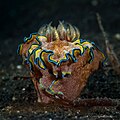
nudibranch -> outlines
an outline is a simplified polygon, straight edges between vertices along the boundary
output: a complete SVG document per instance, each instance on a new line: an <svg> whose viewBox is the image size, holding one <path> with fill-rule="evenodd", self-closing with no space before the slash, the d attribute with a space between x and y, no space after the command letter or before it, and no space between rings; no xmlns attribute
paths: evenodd
<svg viewBox="0 0 120 120"><path fill-rule="evenodd" d="M38 101L44 103L48 103L52 101L57 98L59 99L62 98L61 96L65 97L67 100L72 101L76 99L80 94L86 84L88 78L94 71L98 69L100 64L105 60L105 56L104 55L98 48L95 44L94 42L90 42L89 40L80 39L80 33L78 29L70 24L63 22L59 22L59 25L56 27L54 27L50 24L44 26L40 28L38 32L30 34L30 36L29 37L25 37L23 43L19 45L18 49L18 53L22 56L24 64L29 68L31 77L38 95Z"/></svg>

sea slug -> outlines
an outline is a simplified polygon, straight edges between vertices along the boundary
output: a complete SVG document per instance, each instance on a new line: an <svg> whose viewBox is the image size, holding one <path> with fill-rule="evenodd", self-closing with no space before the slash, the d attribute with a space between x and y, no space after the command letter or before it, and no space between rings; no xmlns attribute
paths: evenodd
<svg viewBox="0 0 120 120"><path fill-rule="evenodd" d="M53 101L57 98L59 99L61 98L65 98L70 101L72 101L76 99L80 94L87 82L88 77L96 70L98 69L100 64L105 60L105 56L104 55L98 48L95 44L94 42L90 42L89 40L81 39L79 30L76 27L64 22L59 22L59 25L56 27L54 27L50 24L41 27L37 33L32 33L29 37L25 37L23 43L19 45L18 50L18 52L22 57L25 65L29 68L31 77L38 95L38 101L42 103L49 103Z"/></svg>

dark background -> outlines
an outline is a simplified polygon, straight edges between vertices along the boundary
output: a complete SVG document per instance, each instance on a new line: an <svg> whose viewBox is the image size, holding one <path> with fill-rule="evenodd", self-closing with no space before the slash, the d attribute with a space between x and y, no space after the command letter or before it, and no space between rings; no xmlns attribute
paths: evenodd
<svg viewBox="0 0 120 120"><path fill-rule="evenodd" d="M97 27L95 12L99 12L102 17L104 23L107 31L113 33L119 32L120 25L119 18L120 8L120 4L119 0L69 0L50 0L52 1L46 0L36 0L32 1L26 0L25 1L21 0L16 0L18 1L13 0L9 1L7 0L3 0L0 5L1 9L0 13L1 13L0 23L1 29L1 36L5 38L9 37L13 37L17 36L18 38L22 34L26 35L28 32L32 32L37 30L42 25L51 22L52 20L54 24L58 23L58 20L64 20L73 24L79 27L82 33L93 31L94 32L98 32L98 25Z"/></svg>
<svg viewBox="0 0 120 120"><path fill-rule="evenodd" d="M113 47L118 58L120 59L120 16L120 0L32 0L2 0L0 3L0 119L7 118L14 119L18 119L20 115L25 119L30 118L28 119L45 118L53 118L60 119L62 113L63 117L61 119L65 118L70 113L69 109L66 113L62 109L59 115L59 112L54 113L42 114L45 113L41 109L36 107L37 110L28 111L27 108L25 113L23 112L17 113L20 104L24 109L31 105L26 106L26 104L30 104L37 99L36 94L34 90L32 82L29 80L23 81L25 80L13 80L13 77L18 75L22 76L27 75L27 71L23 66L19 70L17 66L22 64L22 60L20 56L18 56L17 52L17 48L19 44L23 42L23 38L31 33L37 32L42 25L47 24L52 21L53 25L57 25L59 20L63 20L68 22L78 27L81 33L81 38L89 39L95 42L105 53L104 37L103 37L96 19L96 15L97 11L101 16L103 25L107 34L109 40ZM105 70L100 70L92 75L89 79L88 84L81 96L83 98L93 98L100 97L104 98L105 97L118 100L120 97L120 81L119 83L120 77L112 70L108 70L107 75ZM117 114L117 118L120 118L120 113L113 110L117 109L112 110L102 113L100 111L97 113L93 113L96 115L102 114L103 115L112 115L115 117ZM71 120L75 116L81 117L75 113L71 112ZM15 106L14 110L10 113L10 109L6 110L10 106ZM92 115L94 114L88 111L88 115ZM117 34L119 37L115 37ZM35 107L32 104L31 107ZM36 111L36 114L32 113ZM83 113L82 116L86 116ZM25 90L22 89L25 88Z"/></svg>

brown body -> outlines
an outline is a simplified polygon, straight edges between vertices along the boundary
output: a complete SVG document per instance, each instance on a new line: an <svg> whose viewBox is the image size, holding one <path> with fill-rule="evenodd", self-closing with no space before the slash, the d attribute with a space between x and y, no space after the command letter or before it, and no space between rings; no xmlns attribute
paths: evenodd
<svg viewBox="0 0 120 120"><path fill-rule="evenodd" d="M88 41L81 42L79 38L80 35L78 30L76 27L72 27L69 23L66 28L65 24L59 23L58 28L54 28L50 25L44 27L39 30L38 34L33 35L29 38L27 38L25 42L20 46L19 50L19 54L22 55L24 61L28 60L26 66L31 69L30 70L30 74L36 90L37 92L38 97L38 101L44 103L49 103L57 99L61 100L61 102L64 100L71 101L75 100L80 94L87 82L88 78L94 71L98 69L101 62L105 59L103 54L95 45ZM58 65L55 65L52 61L51 63L50 59L57 62L58 64L60 60L64 58L65 60L66 51L72 54L72 50L75 48L76 50L76 48L80 50L82 54L81 55L79 51L74 51L74 55L73 57L78 61L74 61L70 55L68 60L63 62ZM36 56L40 57L40 53L42 53L42 58L40 59L44 60L44 61L46 68L44 69L40 69L39 65L41 65L42 64L39 58L39 62L41 64L36 64L35 61L37 57ZM41 51L43 50L52 50L54 54L53 54L51 58L48 57L50 53L44 52L44 55ZM66 72L71 73L64 76L62 75ZM92 60L90 63L91 54L93 54ZM32 51L38 50L39 49L39 52L34 52ZM37 44L38 45L34 47L34 43L35 45ZM54 85L52 82L55 81ZM62 93L63 94L58 94L58 93ZM51 85L52 83L52 87L50 87ZM48 88L50 88L50 92L49 90ZM36 49L38 46L37 50Z"/></svg>

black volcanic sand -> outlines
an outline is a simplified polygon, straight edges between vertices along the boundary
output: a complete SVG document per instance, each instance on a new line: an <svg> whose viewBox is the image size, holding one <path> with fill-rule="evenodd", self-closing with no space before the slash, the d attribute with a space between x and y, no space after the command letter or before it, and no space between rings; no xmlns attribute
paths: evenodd
<svg viewBox="0 0 120 120"><path fill-rule="evenodd" d="M107 61L107 65L103 68L101 68L92 75L90 77L87 85L83 91L80 97L82 99L91 99L95 98L98 100L101 98L113 100L118 104L115 106L93 106L89 107L89 105L84 107L64 107L61 105L55 104L45 105L37 103L37 96L33 85L31 79L25 79L15 77L17 76L29 76L29 72L22 64L22 59L17 54L17 46L22 42L24 37L29 35L29 34L38 30L41 25L48 23L52 20L54 25L58 24L57 20L64 20L76 26L80 29L81 33L81 38L89 39L95 42L100 49L105 52L104 39L102 35L97 22L95 13L99 12L102 18L103 24L108 36L110 42L113 46L113 48L119 60L120 60L120 13L120 4L119 0L107 0L103 1L97 0L88 0L74 1L70 0L60 1L37 0L31 1L13 1L12 2L8 1L3 1L0 5L1 10L0 12L2 17L1 18L0 27L1 25L0 38L1 43L0 46L0 120L16 120L20 119L25 120L56 120L71 119L94 120L103 120L101 119L110 120L114 119L119 120L120 118L120 75L117 75L110 67L109 61Z"/></svg>

